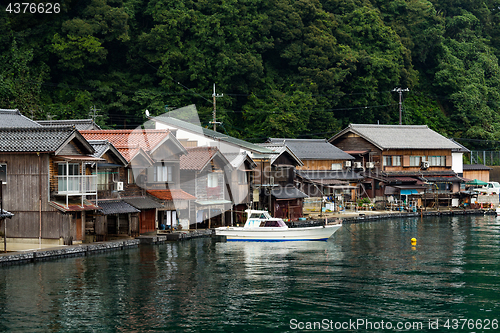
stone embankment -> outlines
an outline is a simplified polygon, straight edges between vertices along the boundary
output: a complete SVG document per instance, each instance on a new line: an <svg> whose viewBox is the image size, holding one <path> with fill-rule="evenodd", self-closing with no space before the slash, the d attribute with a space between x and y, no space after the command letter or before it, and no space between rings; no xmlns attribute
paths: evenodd
<svg viewBox="0 0 500 333"><path fill-rule="evenodd" d="M66 257L81 256L85 256L112 250L122 250L127 248L136 247L142 244L158 244L170 241L176 241L209 236L212 234L212 230L200 230L191 232L171 233L162 235L140 236L134 239L119 240L67 246L36 250L24 251L0 254L0 266L35 262Z"/></svg>

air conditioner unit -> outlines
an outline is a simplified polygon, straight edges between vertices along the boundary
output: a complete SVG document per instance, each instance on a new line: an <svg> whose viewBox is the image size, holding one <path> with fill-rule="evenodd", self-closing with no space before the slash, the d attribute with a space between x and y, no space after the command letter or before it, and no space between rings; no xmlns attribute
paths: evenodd
<svg viewBox="0 0 500 333"><path fill-rule="evenodd" d="M345 167L351 167L351 161L345 161Z"/></svg>
<svg viewBox="0 0 500 333"><path fill-rule="evenodd" d="M366 168L370 169L373 168L374 168L374 162L366 162Z"/></svg>
<svg viewBox="0 0 500 333"><path fill-rule="evenodd" d="M362 167L362 162L354 162L354 168L357 169L361 169Z"/></svg>
<svg viewBox="0 0 500 333"><path fill-rule="evenodd" d="M115 190L118 191L123 191L123 182L115 182Z"/></svg>
<svg viewBox="0 0 500 333"><path fill-rule="evenodd" d="M427 161L422 161L421 164L421 169L427 169L429 166L429 162Z"/></svg>

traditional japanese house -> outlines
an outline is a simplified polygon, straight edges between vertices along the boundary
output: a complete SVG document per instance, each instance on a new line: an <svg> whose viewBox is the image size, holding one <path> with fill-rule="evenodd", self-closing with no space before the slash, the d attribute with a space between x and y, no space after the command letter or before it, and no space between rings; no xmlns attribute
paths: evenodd
<svg viewBox="0 0 500 333"><path fill-rule="evenodd" d="M233 195L232 190L228 185L228 179L233 171L230 163L216 147L196 147L187 149L188 154L181 157L180 161L181 179L181 186L183 190L196 197L195 206L191 207L190 220L191 224L191 228L200 228L220 226L231 224L231 221L226 221L226 211L232 210L231 209ZM228 214L230 219L233 214Z"/></svg>
<svg viewBox="0 0 500 333"><path fill-rule="evenodd" d="M282 145L287 147L302 161L303 165L297 166L296 179L299 183L299 188L311 197L317 197L320 201L325 197L332 202L336 201L341 203L344 199L344 194L349 199L355 195L355 190L359 181L364 178L352 170L351 165L354 158L340 149L334 146L324 139L301 139L269 138L264 146L271 147L270 145Z"/></svg>
<svg viewBox="0 0 500 333"><path fill-rule="evenodd" d="M384 200L389 196L413 196L421 205L428 201L434 205L443 204L449 204L452 193L459 191L462 180L453 169L453 159L452 154L462 148L455 143L424 125L378 125L352 124L331 138L329 142L357 158L352 165L354 170L363 171L364 179L361 193L376 200ZM457 164L462 162L457 159Z"/></svg>
<svg viewBox="0 0 500 333"><path fill-rule="evenodd" d="M252 168L254 156L258 156L260 160L265 160L269 161L274 154L272 150L210 129L202 127L199 122L198 113L195 105L190 105L185 107L177 109L165 114L149 118L156 129L166 129L174 131L177 138L185 148L200 147L216 147L221 154L228 160L236 174L228 178L229 184L227 184L232 193L240 193L237 195L233 195L233 204L231 208L233 212L231 218L233 221L239 217L235 216L244 208L259 207L259 198L258 194L263 183L256 182L256 179L261 179L259 168ZM242 182L245 178L249 181L246 185ZM239 163L243 160L244 160L245 168ZM242 175L243 171L246 175Z"/></svg>
<svg viewBox="0 0 500 333"><path fill-rule="evenodd" d="M309 197L297 187L301 185L295 177L297 166L303 166L303 162L285 145L270 143L260 144L273 151L274 155L269 156L268 154L262 155L255 154L254 159L256 163L254 182L259 190L257 194L254 194L254 200L258 197L259 206L268 210L273 216L291 220L295 220L303 216L303 199Z"/></svg>
<svg viewBox="0 0 500 333"><path fill-rule="evenodd" d="M172 225L177 226L179 218L179 211L188 210L189 202L195 199L180 189L180 173L179 168L180 156L188 153L175 137L171 131L161 130L91 130L80 132L90 140L108 140L126 160L128 168L119 168L118 173L119 182L113 182L120 188L115 190L120 200L114 200L116 207L109 211L116 215L122 209L124 214L130 214L132 226L128 229L135 230L134 214L130 210L129 205L138 210L138 233L153 232L165 225L167 221L173 221Z"/></svg>
<svg viewBox="0 0 500 333"><path fill-rule="evenodd" d="M87 218L98 210L96 164L105 160L92 156L94 149L74 127L34 127L0 128L0 163L5 181L3 195L4 208L14 213L7 237L52 244L80 242L84 240L85 223Z"/></svg>

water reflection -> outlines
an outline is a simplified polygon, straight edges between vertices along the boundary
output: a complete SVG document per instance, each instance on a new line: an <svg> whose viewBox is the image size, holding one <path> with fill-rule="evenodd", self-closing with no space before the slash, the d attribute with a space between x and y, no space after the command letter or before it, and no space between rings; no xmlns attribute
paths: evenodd
<svg viewBox="0 0 500 333"><path fill-rule="evenodd" d="M80 257L0 269L0 331L51 332L96 331L103 332L198 331L290 331L289 323L291 319L310 321L329 319L338 321L361 318L390 321L427 320L431 318L463 318L492 319L499 307L500 289L497 283L500 268L498 240L500 219L488 216L457 217L395 220L348 225L339 230L328 242L247 243L239 242L217 242L207 239L170 243L159 246L148 246L89 257ZM417 238L417 245L411 245L411 238Z"/></svg>

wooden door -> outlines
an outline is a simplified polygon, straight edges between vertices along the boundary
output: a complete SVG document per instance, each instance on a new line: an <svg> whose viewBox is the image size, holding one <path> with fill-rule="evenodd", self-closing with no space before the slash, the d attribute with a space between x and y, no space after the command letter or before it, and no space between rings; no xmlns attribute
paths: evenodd
<svg viewBox="0 0 500 333"><path fill-rule="evenodd" d="M140 216L140 234L146 233L147 232L151 232L156 230L155 223L156 212L155 209L151 209L147 210L142 210L139 216Z"/></svg>
<svg viewBox="0 0 500 333"><path fill-rule="evenodd" d="M79 241L83 240L83 231L82 220L82 216L81 212L77 212L79 213L76 213L75 224L76 222L76 240Z"/></svg>

